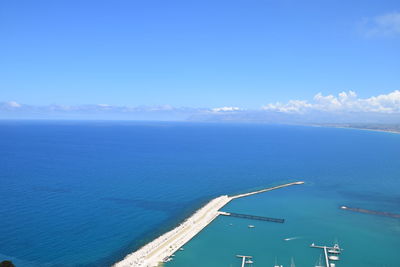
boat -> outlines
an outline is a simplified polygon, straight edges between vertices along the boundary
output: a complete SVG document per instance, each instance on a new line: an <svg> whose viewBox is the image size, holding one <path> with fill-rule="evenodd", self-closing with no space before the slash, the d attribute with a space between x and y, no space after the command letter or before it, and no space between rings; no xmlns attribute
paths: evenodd
<svg viewBox="0 0 400 267"><path fill-rule="evenodd" d="M326 252L333 254L340 254L341 253L340 250L330 249Z"/></svg>
<svg viewBox="0 0 400 267"><path fill-rule="evenodd" d="M245 263L250 264L254 263L253 262L253 261L249 259L250 260L245 261Z"/></svg>
<svg viewBox="0 0 400 267"><path fill-rule="evenodd" d="M335 255L330 255L328 258L331 260L335 260L335 261L339 260L339 257Z"/></svg>
<svg viewBox="0 0 400 267"><path fill-rule="evenodd" d="M341 253L341 249L337 243L335 244L334 244L333 248L328 250L329 253L334 254L339 254Z"/></svg>
<svg viewBox="0 0 400 267"><path fill-rule="evenodd" d="M283 267L283 265L279 265L277 264L277 260L275 257L275 263L274 267Z"/></svg>
<svg viewBox="0 0 400 267"><path fill-rule="evenodd" d="M173 260L173 258L171 257L166 257L161 261L165 263Z"/></svg>
<svg viewBox="0 0 400 267"><path fill-rule="evenodd" d="M183 251L185 249L182 247L178 250Z"/></svg>
<svg viewBox="0 0 400 267"><path fill-rule="evenodd" d="M253 225L248 225L248 228L255 228L255 226Z"/></svg>
<svg viewBox="0 0 400 267"><path fill-rule="evenodd" d="M295 265L293 257L291 259L291 263L290 267L295 267Z"/></svg>
<svg viewBox="0 0 400 267"><path fill-rule="evenodd" d="M325 267L322 263L322 255L321 253L318 263L316 263L315 267Z"/></svg>

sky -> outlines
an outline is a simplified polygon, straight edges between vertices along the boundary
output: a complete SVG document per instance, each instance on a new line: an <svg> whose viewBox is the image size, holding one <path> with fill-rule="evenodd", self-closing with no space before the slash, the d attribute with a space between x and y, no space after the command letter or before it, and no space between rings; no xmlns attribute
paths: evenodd
<svg viewBox="0 0 400 267"><path fill-rule="evenodd" d="M400 101L396 90L400 90L400 1L340 1L238 0L162 1L42 0L31 1L3 0L0 4L0 103L0 118L23 116L15 110L25 107L24 114L39 110L43 117L50 110L74 111L106 109L129 107L131 112L162 111L176 109L191 116L198 111L227 112L246 110L303 113L307 110L338 111L324 97L340 99L343 92L352 98L353 104L341 104L341 110L393 113L400 112ZM379 99L381 107L372 110L371 104L374 97ZM293 105L305 106L296 111Z"/></svg>

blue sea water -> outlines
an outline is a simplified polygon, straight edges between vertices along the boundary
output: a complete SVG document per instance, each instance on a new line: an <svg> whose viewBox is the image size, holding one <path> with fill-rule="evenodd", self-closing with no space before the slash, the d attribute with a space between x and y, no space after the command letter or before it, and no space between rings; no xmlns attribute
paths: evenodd
<svg viewBox="0 0 400 267"><path fill-rule="evenodd" d="M155 122L68 122L1 121L0 126L0 239L0 260L9 259L21 266L108 266L143 244L174 226L210 199L222 194L234 194L294 180L306 180L306 185L271 192L230 203L226 210L287 219L285 224L262 223L231 218L219 218L187 244L185 251L177 253L176 259L167 265L176 266L239 266L234 253L250 253L256 257L255 266L271 266L277 256L286 266L293 255L298 266L309 266L315 262L320 252L307 247L310 242L329 244L337 238L345 249L341 266L399 266L396 256L400 248L400 219L389 218L343 211L337 208L342 205L400 213L400 135L359 130L278 125L177 123ZM256 225L251 233L247 227L249 223ZM288 237L298 237L290 241L282 241Z"/></svg>

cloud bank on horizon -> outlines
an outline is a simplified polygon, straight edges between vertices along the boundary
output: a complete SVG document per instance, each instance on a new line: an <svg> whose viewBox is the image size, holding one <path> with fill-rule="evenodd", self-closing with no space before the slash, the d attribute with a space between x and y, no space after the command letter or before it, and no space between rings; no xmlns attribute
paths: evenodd
<svg viewBox="0 0 400 267"><path fill-rule="evenodd" d="M358 98L356 93L354 91L342 92L337 95L339 96L329 95L325 96L320 93L315 95L312 102L301 100L291 100L286 103L282 103L268 104L263 107L264 110L268 110L289 113L297 113L302 114L315 111L330 112L352 113L356 112L363 113L400 113L400 90L396 90L388 94L384 94L364 99Z"/></svg>
<svg viewBox="0 0 400 267"><path fill-rule="evenodd" d="M232 106L227 106L207 108L174 107L169 105L157 106L115 106L106 104L84 105L59 105L37 106L21 104L14 101L0 103L0 119L104 119L127 120L141 120L216 121L247 122L290 123L326 123L349 122L370 122L377 123L381 122L400 123L400 90L396 90L387 94L383 94L360 99L354 91L342 92L337 95L324 95L320 93L316 94L312 100L291 100L285 103L269 103L258 109L248 109Z"/></svg>

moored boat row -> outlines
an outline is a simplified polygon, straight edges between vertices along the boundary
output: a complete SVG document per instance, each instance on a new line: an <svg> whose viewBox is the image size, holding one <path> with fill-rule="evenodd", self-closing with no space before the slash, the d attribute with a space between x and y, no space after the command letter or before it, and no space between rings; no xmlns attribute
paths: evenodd
<svg viewBox="0 0 400 267"><path fill-rule="evenodd" d="M322 263L322 254L321 254L318 262L313 266L316 267L334 267L337 265L334 263L329 261L338 261L340 260L339 255L343 249L336 243L333 247L315 245L315 243L311 243L310 247L315 248L321 248L324 250L325 258L325 264ZM236 256L242 258L242 267L246 267L246 264L251 264L251 267L254 262L252 256L246 256L238 255ZM277 259L275 257L275 263L273 267L284 267L284 266L277 263ZM290 267L295 267L295 263L293 258L292 256Z"/></svg>

